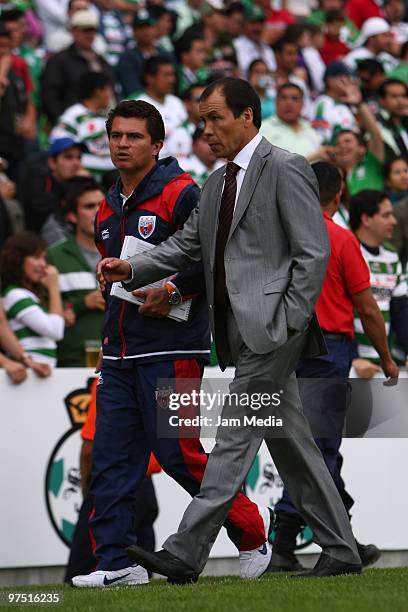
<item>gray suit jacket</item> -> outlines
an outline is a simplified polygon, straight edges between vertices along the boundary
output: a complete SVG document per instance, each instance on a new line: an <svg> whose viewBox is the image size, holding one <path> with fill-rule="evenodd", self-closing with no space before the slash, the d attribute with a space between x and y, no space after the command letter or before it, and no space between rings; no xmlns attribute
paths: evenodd
<svg viewBox="0 0 408 612"><path fill-rule="evenodd" d="M317 321L313 316L315 304L323 282L330 251L330 245L319 202L317 181L309 163L302 157L273 146L263 138L252 157L239 194L225 251L226 283L233 313L243 340L250 350L258 354L268 353L285 343L288 337L288 328L304 331L313 319L304 356L312 356L324 353L324 343ZM181 270L198 261L203 261L211 326L214 334L214 261L218 216L225 170L225 166L213 173L203 187L199 205L192 213L184 228L150 251L129 260L133 270L133 281L125 287L132 290ZM228 356L227 347L220 346L215 337L220 362L227 363Z"/></svg>

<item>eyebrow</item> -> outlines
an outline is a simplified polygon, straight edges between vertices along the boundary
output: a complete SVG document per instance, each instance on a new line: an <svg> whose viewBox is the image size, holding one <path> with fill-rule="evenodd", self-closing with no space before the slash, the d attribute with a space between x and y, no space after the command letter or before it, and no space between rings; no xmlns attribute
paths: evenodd
<svg viewBox="0 0 408 612"><path fill-rule="evenodd" d="M144 137L146 135L142 133L137 131L126 132L122 132L117 130L112 130L111 132L111 136L114 135L120 136L124 135L129 136L140 136Z"/></svg>

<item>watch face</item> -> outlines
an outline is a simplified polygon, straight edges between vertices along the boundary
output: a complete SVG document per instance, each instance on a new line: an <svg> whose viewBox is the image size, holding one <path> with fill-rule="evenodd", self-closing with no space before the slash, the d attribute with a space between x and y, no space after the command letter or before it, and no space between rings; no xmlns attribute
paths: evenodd
<svg viewBox="0 0 408 612"><path fill-rule="evenodd" d="M181 298L179 294L176 291L170 294L169 295L169 304L173 305L177 305L181 303Z"/></svg>

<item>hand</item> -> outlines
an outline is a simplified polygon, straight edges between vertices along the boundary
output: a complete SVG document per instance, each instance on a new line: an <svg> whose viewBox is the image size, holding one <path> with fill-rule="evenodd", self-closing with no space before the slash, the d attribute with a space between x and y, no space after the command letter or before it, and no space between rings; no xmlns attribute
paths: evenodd
<svg viewBox="0 0 408 612"><path fill-rule="evenodd" d="M360 90L358 86L352 82L346 77L346 78L342 80L341 86L343 93L339 97L340 101L346 104L359 106L362 101L362 95Z"/></svg>
<svg viewBox="0 0 408 612"><path fill-rule="evenodd" d="M13 384L19 384L24 381L27 377L27 371L25 367L20 363L7 359L4 364L4 368L9 378Z"/></svg>
<svg viewBox="0 0 408 612"><path fill-rule="evenodd" d="M103 363L103 353L102 348L99 353L95 367L95 373L98 374L101 370Z"/></svg>
<svg viewBox="0 0 408 612"><path fill-rule="evenodd" d="M331 146L327 145L320 145L316 150L307 156L308 162L320 160L322 161L333 162L335 155L335 148Z"/></svg>
<svg viewBox="0 0 408 612"><path fill-rule="evenodd" d="M76 315L72 307L70 306L65 306L64 308L63 315L65 323L65 327L70 327L74 325L76 321Z"/></svg>
<svg viewBox="0 0 408 612"><path fill-rule="evenodd" d="M381 360L381 366L385 375L387 379L383 384L386 386L393 386L397 384L399 375L399 369L395 362L390 358L385 360Z"/></svg>
<svg viewBox="0 0 408 612"><path fill-rule="evenodd" d="M51 369L49 365L45 363L41 363L33 360L30 360L29 366L39 378L45 378L50 376L51 374Z"/></svg>
<svg viewBox="0 0 408 612"><path fill-rule="evenodd" d="M53 288L58 287L58 282L59 278L58 271L56 267L51 265L47 265L45 274L41 282L42 282L43 286L49 290L49 289Z"/></svg>
<svg viewBox="0 0 408 612"><path fill-rule="evenodd" d="M353 360L352 364L356 371L359 377L365 379L372 379L377 373L381 372L381 368L377 365L366 359L358 358Z"/></svg>
<svg viewBox="0 0 408 612"><path fill-rule="evenodd" d="M102 293L100 289L96 289L86 295L84 300L86 307L90 310L98 310L105 311L105 301L103 297Z"/></svg>
<svg viewBox="0 0 408 612"><path fill-rule="evenodd" d="M169 299L169 295L166 288L154 288L150 289L133 291L132 294L137 297L144 299L144 303L139 308L139 314L151 317L159 318L166 317L169 313L171 309L171 306L168 301Z"/></svg>
<svg viewBox="0 0 408 612"><path fill-rule="evenodd" d="M96 276L102 291L105 290L106 283L118 282L124 280L130 279L131 275L131 266L127 261L116 258L105 258L98 263L96 271Z"/></svg>

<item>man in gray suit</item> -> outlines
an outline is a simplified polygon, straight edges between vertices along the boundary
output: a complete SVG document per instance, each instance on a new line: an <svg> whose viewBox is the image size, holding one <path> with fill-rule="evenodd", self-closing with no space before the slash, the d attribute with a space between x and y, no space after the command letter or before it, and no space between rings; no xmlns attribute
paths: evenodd
<svg viewBox="0 0 408 612"><path fill-rule="evenodd" d="M329 241L320 210L317 183L313 172L304 158L273 146L258 134L261 118L259 97L245 80L226 78L212 83L201 95L200 112L205 125L205 136L216 157L228 159L227 165L214 173L204 185L199 206L191 215L183 229L154 249L129 260L105 259L98 265L98 278L103 282L122 281L128 290L134 290L202 260L204 269L210 318L219 361L223 370L230 362L237 368L230 389L232 400L223 406L223 419L239 418L240 426L219 427L214 448L209 459L200 491L187 508L177 533L168 538L162 551L150 554L136 546L128 548L128 554L144 567L167 576L172 582L196 581L208 558L210 550L235 497L240 489L264 439L294 503L314 532L315 541L324 549L315 568L302 575L323 576L361 572L361 564L344 507L302 413L294 370L299 357L322 354L326 349L313 310L323 281L329 254ZM238 398L260 392L279 393L280 405L263 407L256 415L262 419L272 415L280 417L283 423L277 433L265 425L256 427L245 426L246 417L255 414Z"/></svg>

